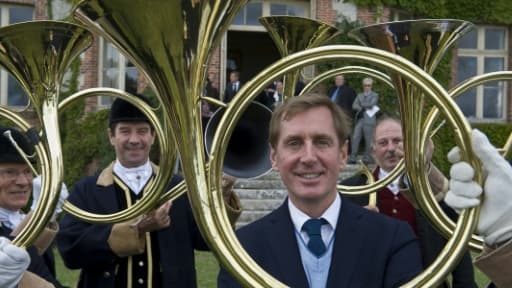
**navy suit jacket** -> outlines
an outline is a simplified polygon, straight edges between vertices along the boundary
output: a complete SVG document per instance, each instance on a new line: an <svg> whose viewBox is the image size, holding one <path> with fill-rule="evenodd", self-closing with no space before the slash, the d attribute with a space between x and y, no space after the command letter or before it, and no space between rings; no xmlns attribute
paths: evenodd
<svg viewBox="0 0 512 288"><path fill-rule="evenodd" d="M235 96L237 92L241 89L243 84L242 83L240 80L238 83L238 90L233 90L233 83L229 82L229 84L228 82L225 89L224 100L225 103L229 103Z"/></svg>
<svg viewBox="0 0 512 288"><path fill-rule="evenodd" d="M82 269L78 287L116 287L115 282L116 267L119 259L111 250L107 242L113 224L94 224L88 223L66 213L60 221L60 230L57 235L57 246L66 266L72 269ZM172 207L169 212L171 220L171 225L164 229L154 232L158 238L162 281L161 287L196 287L196 280L194 250L207 250L208 248L201 235L192 214L190 204L186 195L182 195L173 201ZM84 178L76 184L68 199L71 203L89 212L101 214L110 214L121 210L114 185L104 186L97 185L97 175ZM180 182L181 178L174 176L169 187L173 186Z"/></svg>
<svg viewBox="0 0 512 288"><path fill-rule="evenodd" d="M358 287L364 288L371 287L396 287L410 280L422 271L419 244L411 229L407 224L365 209L343 198L335 234L333 253L328 278L327 287L334 287L338 288L349 287L353 288ZM277 210L237 231L238 238L248 253L260 266L274 277L290 287L308 287L308 282L303 267L293 225L286 200ZM240 285L222 268L218 278L218 287L240 287Z"/></svg>

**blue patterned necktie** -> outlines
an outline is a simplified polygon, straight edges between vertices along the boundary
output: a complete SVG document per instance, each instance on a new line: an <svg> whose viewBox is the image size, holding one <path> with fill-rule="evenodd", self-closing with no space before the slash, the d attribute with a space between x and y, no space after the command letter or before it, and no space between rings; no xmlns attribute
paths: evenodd
<svg viewBox="0 0 512 288"><path fill-rule="evenodd" d="M309 241L307 245L308 249L318 258L323 255L326 251L326 247L324 242L321 236L321 226L328 223L324 218L317 219L311 218L304 223L302 229L307 233L309 237Z"/></svg>

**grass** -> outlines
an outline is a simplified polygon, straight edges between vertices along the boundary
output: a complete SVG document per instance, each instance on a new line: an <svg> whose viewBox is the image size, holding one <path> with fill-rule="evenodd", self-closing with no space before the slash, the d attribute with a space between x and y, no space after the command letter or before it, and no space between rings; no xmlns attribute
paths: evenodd
<svg viewBox="0 0 512 288"><path fill-rule="evenodd" d="M217 259L209 252L196 252L196 260L197 280L199 288L212 288L216 287L216 279L219 269ZM55 251L57 272L58 278L64 286L71 287L76 287L79 272L76 270L70 270L65 268L56 249ZM475 279L479 287L482 288L486 287L489 281L485 275L475 267Z"/></svg>

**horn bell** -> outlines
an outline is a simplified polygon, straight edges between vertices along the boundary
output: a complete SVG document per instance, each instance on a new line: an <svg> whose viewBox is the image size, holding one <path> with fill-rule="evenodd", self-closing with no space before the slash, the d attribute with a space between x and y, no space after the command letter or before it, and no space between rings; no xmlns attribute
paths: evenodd
<svg viewBox="0 0 512 288"><path fill-rule="evenodd" d="M65 72L73 60L92 43L93 37L87 29L79 25L65 22L53 21L32 21L10 25L0 29L0 64L16 78L30 99L30 106L37 115L41 129L36 149L42 168L43 180L40 200L32 217L13 242L22 247L28 247L43 230L49 220L58 198L63 177L63 166L58 114L59 89ZM7 107L2 107L0 114L14 122L25 130L31 130L19 114Z"/></svg>
<svg viewBox="0 0 512 288"><path fill-rule="evenodd" d="M239 178L256 178L264 175L272 169L270 161L270 150L268 141L270 120L272 115L272 111L264 105L254 100L244 112L235 127L226 149L223 166L223 172L229 175ZM219 126L220 121L225 113L226 109L222 107L215 111L208 122L205 131L205 147L207 152L210 152L215 133Z"/></svg>

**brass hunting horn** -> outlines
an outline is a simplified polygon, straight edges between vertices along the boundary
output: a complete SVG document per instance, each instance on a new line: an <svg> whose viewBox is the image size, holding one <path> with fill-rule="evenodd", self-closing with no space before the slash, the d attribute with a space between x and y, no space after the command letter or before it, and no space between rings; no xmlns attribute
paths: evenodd
<svg viewBox="0 0 512 288"><path fill-rule="evenodd" d="M35 146L43 178L41 196L33 216L12 243L22 247L27 247L34 241L49 220L57 202L63 177L63 166L59 128L58 109L59 91L64 74L71 63L77 56L91 44L92 36L84 27L64 22L50 21L33 21L6 26L0 29L0 64L18 81L30 100L29 107L36 113L39 127L33 127L24 119L20 112L5 106L0 106L0 115L11 121L22 130L28 132Z"/></svg>
<svg viewBox="0 0 512 288"><path fill-rule="evenodd" d="M459 115L449 119L451 125L463 127L467 129L467 125L458 111L455 104L444 89L425 71L413 63L404 58L392 53L378 49L352 45L333 45L314 48L292 54L266 68L245 85L239 92L246 97L235 97L234 104L229 107L220 123L219 127L228 127L234 124L235 118L230 118L229 115L237 115L237 111L248 105L266 85L270 79L274 79L280 75L308 66L324 62L342 60L360 61L387 70L392 74L400 75L401 79L415 87L425 95L435 100L444 114L450 113ZM445 250L452 251L452 258L445 254L436 261L437 269L429 269L405 285L405 287L432 287L443 280L457 259L464 251L465 246L473 230L476 220L475 209L471 209L462 213L455 231ZM213 158L217 158L217 154L222 152L220 148L226 146L227 136L226 129L219 129L213 144ZM223 168L219 162L210 163L211 175ZM243 284L247 283L245 277L237 272L230 270L233 276ZM467 158L470 151L464 149L464 157ZM278 287L265 282L257 283L266 283L266 287ZM445 101L447 105L439 105ZM247 265L247 269L251 269L251 266ZM468 149L467 145L461 147Z"/></svg>
<svg viewBox="0 0 512 288"><path fill-rule="evenodd" d="M259 22L265 27L269 35L274 42L280 54L283 58L293 53L324 45L333 38L341 33L339 29L326 23L314 19L292 16L269 16L259 18ZM283 101L288 98L294 96L296 85L300 75L300 69L283 75Z"/></svg>
<svg viewBox="0 0 512 288"><path fill-rule="evenodd" d="M472 24L466 21L443 19L439 20L418 20L384 23L355 29L348 34L366 45L387 51L404 58L419 66L428 73L432 73L446 50L468 31L473 28ZM437 204L427 182L424 162L426 141L429 135L429 129L425 129L425 120L423 115L425 107L425 94L408 80L403 78L400 74L390 73L396 88L400 101L400 108L404 137L405 166L419 205L430 219L436 219L436 213L434 208ZM478 207L463 212L455 228L454 234L444 249L434 263L421 274L437 275L422 284L433 285L444 279L440 276L448 272L453 263L457 263L460 253L449 254L450 248L461 249L466 245L474 228L469 222L474 222L478 212ZM470 140L470 127L461 112L451 98L442 98L438 96L429 99L438 107L451 111L443 114L452 126L459 128L454 130L458 146L467 151L466 158L479 171L479 162L471 155ZM477 172L476 180L481 182L481 175ZM444 260L447 265L440 265ZM420 284L419 280L412 283ZM460 235L457 230L461 230Z"/></svg>
<svg viewBox="0 0 512 288"><path fill-rule="evenodd" d="M227 147L223 167L223 172L238 178L257 178L271 171L270 150L268 143L268 129L272 111L265 106L257 102L253 102L245 111L234 129ZM320 21L307 18L291 16L270 16L258 18L260 22L266 29L282 57L285 57L290 54L323 45L341 32L336 28ZM214 113L208 123L205 133L205 144L207 152L211 151L212 142L221 119L225 112L225 106L222 102L222 106ZM295 71L284 75L283 100L294 95L295 87L301 71Z"/></svg>
<svg viewBox="0 0 512 288"><path fill-rule="evenodd" d="M223 158L227 144L217 150L215 137L211 155L206 162L204 150L200 110L201 92L204 86L207 66L210 55L236 14L247 2L246 0L233 1L227 0L193 1L179 0L175 1L159 0L150 1L144 0L86 0L79 2L74 11L75 18L95 32L108 39L136 65L144 75L155 92L160 104L160 112L164 134L171 138L180 155L187 191L195 217L202 234L224 267L242 278L245 285L258 287L258 283L266 283L267 287L279 287L278 283L254 263L241 247L233 232L225 212L220 183ZM222 120L235 109L237 111L231 119L236 123L248 105L228 105ZM169 199L176 198L183 189L179 188L162 197ZM227 140L235 125L231 125L224 132ZM212 169L212 165L221 169Z"/></svg>

